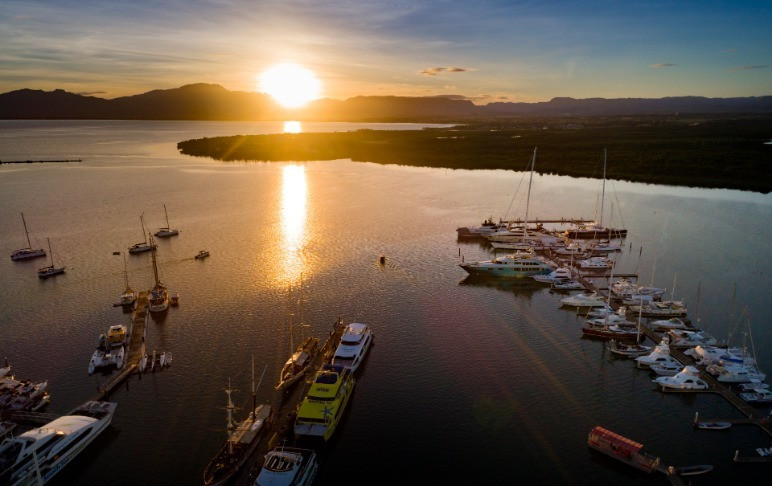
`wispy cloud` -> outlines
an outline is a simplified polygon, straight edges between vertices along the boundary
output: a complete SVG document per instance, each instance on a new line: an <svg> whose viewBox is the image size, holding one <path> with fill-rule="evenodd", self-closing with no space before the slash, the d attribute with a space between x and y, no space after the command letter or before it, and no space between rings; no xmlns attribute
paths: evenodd
<svg viewBox="0 0 772 486"><path fill-rule="evenodd" d="M677 66L677 64L669 63L658 63L650 65L651 68L659 69L660 68L673 67Z"/></svg>
<svg viewBox="0 0 772 486"><path fill-rule="evenodd" d="M731 69L737 71L742 70L764 69L771 67L770 66L764 65L763 65L748 65L744 66L740 66L734 67Z"/></svg>
<svg viewBox="0 0 772 486"><path fill-rule="evenodd" d="M435 76L442 72L465 72L472 71L472 69L459 67L434 67L430 68L426 68L418 73L428 76Z"/></svg>

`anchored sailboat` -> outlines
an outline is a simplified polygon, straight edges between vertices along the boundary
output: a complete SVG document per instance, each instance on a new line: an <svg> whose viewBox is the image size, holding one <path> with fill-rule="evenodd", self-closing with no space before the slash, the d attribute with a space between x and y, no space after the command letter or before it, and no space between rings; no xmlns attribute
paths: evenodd
<svg viewBox="0 0 772 486"><path fill-rule="evenodd" d="M145 227L143 215L140 216L143 237L143 241L135 244L128 248L129 253L139 253L149 251L157 246L153 243L148 243L147 234L145 230Z"/></svg>
<svg viewBox="0 0 772 486"><path fill-rule="evenodd" d="M125 282L126 288L120 297L120 304L126 306L132 305L136 302L137 294L129 284L128 277L127 267L125 255L123 257Z"/></svg>
<svg viewBox="0 0 772 486"><path fill-rule="evenodd" d="M47 278L47 277L59 274L64 273L66 267L55 267L53 259L53 254L51 250L50 238L47 238L49 247L50 261L50 265L42 268L38 269L38 277L41 278Z"/></svg>
<svg viewBox="0 0 772 486"><path fill-rule="evenodd" d="M176 229L171 229L169 224L167 208L164 203L164 209L166 222L166 226L159 229L155 234L156 237L168 237L178 235L179 231Z"/></svg>
<svg viewBox="0 0 772 486"><path fill-rule="evenodd" d="M167 288L160 282L156 257L156 247L151 236L150 241L152 253L151 252L152 265L154 274L155 284L153 288L150 292L148 303L148 310L151 312L162 312L169 308L169 296Z"/></svg>
<svg viewBox="0 0 772 486"><path fill-rule="evenodd" d="M11 255L11 259L15 261L45 256L46 254L45 250L41 248L39 249L32 249L29 234L29 232L22 212L21 215L25 231L25 235L28 243L27 247L15 250Z"/></svg>

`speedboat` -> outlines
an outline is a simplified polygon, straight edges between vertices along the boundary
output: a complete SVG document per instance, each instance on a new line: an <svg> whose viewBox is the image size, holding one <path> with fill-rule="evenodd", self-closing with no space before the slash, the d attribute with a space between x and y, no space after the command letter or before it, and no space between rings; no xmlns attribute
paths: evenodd
<svg viewBox="0 0 772 486"><path fill-rule="evenodd" d="M315 450L292 447L277 447L266 454L262 467L255 482L255 486L310 486L313 482L319 466L317 455Z"/></svg>
<svg viewBox="0 0 772 486"><path fill-rule="evenodd" d="M373 339L372 332L366 324L360 323L349 323L344 331L339 344L334 353L332 360L332 365L339 365L350 370L353 374L358 369L368 351Z"/></svg>
<svg viewBox="0 0 772 486"><path fill-rule="evenodd" d="M43 426L5 440L0 447L0 483L9 485L44 484L69 463L101 433L105 430L112 420L117 404L113 402L88 401L74 410L71 414L56 419Z"/></svg>
<svg viewBox="0 0 772 486"><path fill-rule="evenodd" d="M525 277L540 274L546 274L552 272L553 268L540 258L534 257L532 253L528 252L517 252L512 254L497 257L491 260L466 263L461 263L460 266L471 275L498 277Z"/></svg>
<svg viewBox="0 0 772 486"><path fill-rule="evenodd" d="M678 373L673 376L661 376L652 380L660 386L663 391L668 390L704 390L708 388L708 384L699 377L699 370L693 366L686 366Z"/></svg>
<svg viewBox="0 0 772 486"><path fill-rule="evenodd" d="M194 258L197 259L203 259L209 256L210 255L208 251L204 250L200 250L195 256Z"/></svg>
<svg viewBox="0 0 772 486"><path fill-rule="evenodd" d="M322 437L325 441L330 439L342 417L346 406L353 391L356 381L351 370L340 365L325 364L316 374L309 389L298 410L294 428L294 435L299 436Z"/></svg>
<svg viewBox="0 0 772 486"><path fill-rule="evenodd" d="M582 293L562 298L560 302L563 306L578 307L603 307L607 305L607 303L602 296L594 292L589 293Z"/></svg>

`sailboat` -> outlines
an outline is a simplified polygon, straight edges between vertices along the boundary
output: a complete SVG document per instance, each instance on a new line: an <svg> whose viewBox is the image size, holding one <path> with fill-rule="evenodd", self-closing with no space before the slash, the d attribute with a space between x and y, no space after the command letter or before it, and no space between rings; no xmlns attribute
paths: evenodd
<svg viewBox="0 0 772 486"><path fill-rule="evenodd" d="M641 321L642 315L639 309L637 325L637 338L635 343L628 344L618 340L611 340L608 346L609 350L614 354L627 357L636 357L649 354L653 350L652 346L644 345L640 344L642 335L641 330Z"/></svg>
<svg viewBox="0 0 772 486"><path fill-rule="evenodd" d="M48 242L50 258L51 258L50 265L42 268L38 269L38 278L46 278L55 275L59 274L64 273L66 267L55 267L53 260L53 254L51 250L50 238L47 238Z"/></svg>
<svg viewBox="0 0 772 486"><path fill-rule="evenodd" d="M205 486L218 486L223 485L233 478L254 452L260 442L264 432L272 421L272 410L269 404L256 405L256 389L254 379L254 359L253 357L252 374L252 410L244 421L236 424L233 416L236 409L233 403L231 395L235 389L231 388L229 379L228 386L225 390L228 398L226 407L228 439L219 452L206 467L203 477Z"/></svg>
<svg viewBox="0 0 772 486"><path fill-rule="evenodd" d="M609 228L603 226L603 218L605 194L606 171L607 163L606 150L604 147L604 155L603 178L600 215L598 222L592 222L580 225L578 227L566 230L565 235L570 238L575 239L580 239L617 238L626 237L627 229L617 228Z"/></svg>
<svg viewBox="0 0 772 486"><path fill-rule="evenodd" d="M124 268L124 273L126 288L120 296L120 304L124 306L128 306L132 305L136 302L137 296L136 292L133 290L129 284L127 268L125 255L123 256Z"/></svg>
<svg viewBox="0 0 772 486"><path fill-rule="evenodd" d="M318 351L319 342L319 338L314 337L310 337L303 339L302 332L303 327L302 318L302 296L301 299L301 317L300 321L301 335L301 342L296 349L293 342L294 330L290 312L289 325L290 349L291 355L282 368L278 382L275 386L275 390L282 390L288 388L299 380L310 368L312 362Z"/></svg>
<svg viewBox="0 0 772 486"><path fill-rule="evenodd" d="M152 253L151 254L152 264L155 281L154 289L151 289L148 301L148 310L151 312L162 312L169 308L169 296L167 288L160 282L156 257L156 246L153 241L151 236L150 240Z"/></svg>
<svg viewBox="0 0 772 486"><path fill-rule="evenodd" d="M154 233L156 237L168 237L178 235L179 233L178 229L171 229L169 224L167 208L164 203L164 209L166 221L166 226L161 228L155 233Z"/></svg>
<svg viewBox="0 0 772 486"><path fill-rule="evenodd" d="M11 255L11 260L16 261L45 256L46 254L45 250L41 248L39 249L32 249L29 234L29 232L22 212L21 215L25 231L25 233L28 245L27 247L15 250Z"/></svg>
<svg viewBox="0 0 772 486"><path fill-rule="evenodd" d="M149 251L157 246L153 243L148 243L147 234L145 230L145 227L143 215L140 216L143 237L143 241L135 244L128 248L129 253L139 253Z"/></svg>

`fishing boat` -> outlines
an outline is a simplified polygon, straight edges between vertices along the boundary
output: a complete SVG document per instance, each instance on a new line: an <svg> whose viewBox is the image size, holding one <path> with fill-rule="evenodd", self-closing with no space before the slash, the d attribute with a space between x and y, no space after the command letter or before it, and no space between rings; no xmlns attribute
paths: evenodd
<svg viewBox="0 0 772 486"><path fill-rule="evenodd" d="M341 340L334 353L332 360L332 365L340 365L354 373L359 368L365 357L373 340L373 335L369 327L363 323L350 323L346 327L341 338Z"/></svg>
<svg viewBox="0 0 772 486"><path fill-rule="evenodd" d="M128 277L127 267L125 255L123 256L124 268L124 273L126 289L124 291L120 296L120 304L123 306L133 306L136 302L137 298L137 294L134 290L129 284Z"/></svg>
<svg viewBox="0 0 772 486"><path fill-rule="evenodd" d="M155 248L155 244L152 241L148 242L147 234L145 230L145 227L143 215L140 216L141 223L141 227L143 235L143 241L135 244L128 248L129 253L140 253L149 251Z"/></svg>
<svg viewBox="0 0 772 486"><path fill-rule="evenodd" d="M326 441L332 437L343 415L346 406L353 392L356 380L351 370L340 365L324 364L316 374L308 391L301 404L295 421L294 432L295 436L305 436L322 438Z"/></svg>
<svg viewBox="0 0 772 486"><path fill-rule="evenodd" d="M18 249L12 252L11 257L13 261L23 260L40 257L44 257L46 254L45 250L41 248L39 249L33 249L30 241L29 232L22 212L21 215L24 227L26 239L28 244L25 248Z"/></svg>
<svg viewBox="0 0 772 486"><path fill-rule="evenodd" d="M169 294L167 288L160 282L156 254L156 245L152 244L151 252L153 273L154 273L155 285L150 291L148 298L148 310L151 312L162 312L168 309L169 305Z"/></svg>
<svg viewBox="0 0 772 486"><path fill-rule="evenodd" d="M45 484L69 463L109 426L118 403L110 402L88 401L68 415L58 418L41 427L33 429L15 437L6 439L0 446L0 484L19 485Z"/></svg>
<svg viewBox="0 0 772 486"><path fill-rule="evenodd" d="M240 423L234 423L234 416L235 408L231 395L234 390L229 383L225 390L227 397L227 426L228 438L226 442L217 454L207 466L203 476L205 486L221 486L231 480L253 454L272 420L272 407L268 404L256 405L256 388L254 380L254 365L252 371L252 410L246 418Z"/></svg>
<svg viewBox="0 0 772 486"><path fill-rule="evenodd" d="M176 229L171 229L169 224L167 208L164 203L164 209L166 222L166 226L161 228L153 234L157 237L168 237L178 235L179 231Z"/></svg>
<svg viewBox="0 0 772 486"><path fill-rule="evenodd" d="M63 273L65 272L65 267L55 267L53 259L53 254L51 250L50 237L48 241L50 261L50 265L42 268L38 269L38 277L41 278L48 278L48 277Z"/></svg>
<svg viewBox="0 0 772 486"><path fill-rule="evenodd" d="M598 451L645 472L650 473L659 469L660 463L660 458L649 454L642 451L643 445L632 440L615 433L600 426L596 426L591 431L588 438L588 446L593 449Z"/></svg>
<svg viewBox="0 0 772 486"><path fill-rule="evenodd" d="M255 482L255 486L310 486L313 482L319 466L319 462L315 451L310 449L291 447L277 447L266 454L262 467Z"/></svg>

